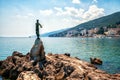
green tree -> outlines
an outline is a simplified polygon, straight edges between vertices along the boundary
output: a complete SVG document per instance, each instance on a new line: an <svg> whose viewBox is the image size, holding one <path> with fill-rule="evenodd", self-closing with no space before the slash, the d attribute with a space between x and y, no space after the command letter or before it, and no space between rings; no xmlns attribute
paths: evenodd
<svg viewBox="0 0 120 80"><path fill-rule="evenodd" d="M104 34L104 28L102 27L98 30L97 34Z"/></svg>

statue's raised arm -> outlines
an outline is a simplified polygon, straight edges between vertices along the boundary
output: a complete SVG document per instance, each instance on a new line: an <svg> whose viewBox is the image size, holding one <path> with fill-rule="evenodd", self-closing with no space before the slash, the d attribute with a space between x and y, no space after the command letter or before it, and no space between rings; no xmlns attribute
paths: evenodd
<svg viewBox="0 0 120 80"><path fill-rule="evenodd" d="M39 22L39 20L37 20L36 25L36 35L38 40L40 36L39 29L39 25L42 29L42 26Z"/></svg>
<svg viewBox="0 0 120 80"><path fill-rule="evenodd" d="M39 24L42 29L42 26L39 22Z"/></svg>

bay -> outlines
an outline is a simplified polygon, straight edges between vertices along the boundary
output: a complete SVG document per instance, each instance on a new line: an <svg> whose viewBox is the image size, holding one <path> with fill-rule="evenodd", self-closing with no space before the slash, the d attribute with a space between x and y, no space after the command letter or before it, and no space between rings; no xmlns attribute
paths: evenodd
<svg viewBox="0 0 120 80"><path fill-rule="evenodd" d="M107 71L109 73L120 73L120 38L55 38L43 37L45 38L41 38L43 42L45 49L46 54L49 53L57 54L70 53L72 57L77 57L88 62L90 62L89 58L92 57L97 57L103 60L103 65L96 65L98 68ZM11 56L13 51L18 51L24 54L27 54L30 50L34 43L35 39L36 38L0 38L0 60L3 60L7 58L7 56Z"/></svg>

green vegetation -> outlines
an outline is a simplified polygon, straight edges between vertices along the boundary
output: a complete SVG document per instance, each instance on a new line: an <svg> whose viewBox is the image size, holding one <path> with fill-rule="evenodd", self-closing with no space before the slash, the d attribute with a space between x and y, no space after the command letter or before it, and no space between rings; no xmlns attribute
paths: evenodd
<svg viewBox="0 0 120 80"><path fill-rule="evenodd" d="M97 33L98 34L104 34L104 28L102 26Z"/></svg>

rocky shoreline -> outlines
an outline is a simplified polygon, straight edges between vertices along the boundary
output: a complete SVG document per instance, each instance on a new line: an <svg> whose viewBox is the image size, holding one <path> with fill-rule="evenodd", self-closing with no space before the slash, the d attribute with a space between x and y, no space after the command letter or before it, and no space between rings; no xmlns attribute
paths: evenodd
<svg viewBox="0 0 120 80"><path fill-rule="evenodd" d="M77 58L70 57L70 55L62 54L54 54L50 53L46 55L46 60L42 62L43 63L37 62L37 64L34 60L30 60L30 53L26 54L28 55L23 55L23 54L16 51L14 52L13 52L12 56L7 57L7 59L2 61L0 61L0 74L4 79L19 80L33 80L31 79L38 80L120 80L120 74L109 74L104 71L97 69L94 65L87 62L81 60ZM40 65L41 64L41 67Z"/></svg>

